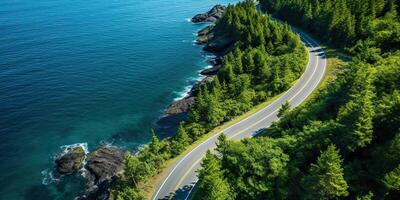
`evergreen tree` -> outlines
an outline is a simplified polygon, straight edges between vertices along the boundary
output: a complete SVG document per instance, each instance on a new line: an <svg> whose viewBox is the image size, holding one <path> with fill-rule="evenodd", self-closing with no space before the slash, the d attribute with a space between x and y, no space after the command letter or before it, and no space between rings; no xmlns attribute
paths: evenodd
<svg viewBox="0 0 400 200"><path fill-rule="evenodd" d="M212 155L210 151L207 151L206 155L202 162L202 167L199 171L199 180L198 184L201 191L205 191L202 196L201 199L206 200L230 200L235 199L235 195L224 177L220 162L215 155Z"/></svg>
<svg viewBox="0 0 400 200"><path fill-rule="evenodd" d="M183 123L180 123L176 136L173 139L172 144L173 150L173 154L176 155L180 154L190 143L191 141L187 133Z"/></svg>
<svg viewBox="0 0 400 200"><path fill-rule="evenodd" d="M338 120L346 126L342 133L344 145L351 151L355 151L359 147L364 147L371 142L373 135L373 125L372 121L374 117L373 100L375 94L374 94L372 82L373 80L373 72L371 68L367 68L365 69L359 69L353 82L350 93L350 101L341 108L338 115Z"/></svg>
<svg viewBox="0 0 400 200"><path fill-rule="evenodd" d="M303 181L303 185L305 189L304 198L307 199L336 199L340 197L344 197L348 195L348 187L347 183L344 178L344 175L342 165L343 162L339 154L339 152L334 145L330 145L326 151L322 152L318 159L316 164L312 164L308 175L304 177Z"/></svg>
<svg viewBox="0 0 400 200"><path fill-rule="evenodd" d="M152 137L150 145L149 145L152 152L157 153L159 152L161 148L160 141L153 128L150 129L150 130Z"/></svg>
<svg viewBox="0 0 400 200"><path fill-rule="evenodd" d="M134 189L129 187L125 187L123 188L117 192L116 200L145 200L145 198L138 192Z"/></svg>
<svg viewBox="0 0 400 200"><path fill-rule="evenodd" d="M280 117L285 115L289 112L291 107L288 101L287 101L283 103L280 108L278 112L278 115L276 116Z"/></svg>
<svg viewBox="0 0 400 200"><path fill-rule="evenodd" d="M386 186L389 190L395 190L400 191L400 165L397 167L392 171L386 174L384 178L384 182Z"/></svg>

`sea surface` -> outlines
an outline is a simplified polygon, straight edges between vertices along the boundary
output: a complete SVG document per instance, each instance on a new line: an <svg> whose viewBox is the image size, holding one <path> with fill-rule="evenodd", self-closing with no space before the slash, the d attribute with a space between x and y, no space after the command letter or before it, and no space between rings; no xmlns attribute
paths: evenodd
<svg viewBox="0 0 400 200"><path fill-rule="evenodd" d="M231 0L39 0L1 0L0 7L0 200L39 199L72 199L83 189L84 179L78 175L63 178L58 180L51 176L54 169L54 157L60 154L69 145L82 145L90 151L103 144L112 144L132 151L150 140L149 128L153 127L167 105L177 98L182 97L190 84L199 78L198 71L207 66L206 57L200 46L193 45L196 31L205 26L191 24L188 20L195 14L209 10L216 3L226 4L236 2ZM162 137L171 133L157 133Z"/></svg>

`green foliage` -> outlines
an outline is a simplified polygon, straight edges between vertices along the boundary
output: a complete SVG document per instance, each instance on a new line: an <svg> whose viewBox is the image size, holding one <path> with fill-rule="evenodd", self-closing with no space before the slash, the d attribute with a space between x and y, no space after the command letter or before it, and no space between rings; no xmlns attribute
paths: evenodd
<svg viewBox="0 0 400 200"><path fill-rule="evenodd" d="M176 156L177 155L178 155L190 144L191 140L188 135L183 123L181 123L179 127L176 135L172 140L171 144L172 148L172 154Z"/></svg>
<svg viewBox="0 0 400 200"><path fill-rule="evenodd" d="M371 54L374 51L380 51L380 49L387 51L400 48L400 24L396 9L399 5L398 0L395 4L393 0L371 0L367 1L361 0L305 0L301 1L295 0L260 0L263 9L276 16L303 27L335 45L351 47L357 43L358 45L353 54L362 49L361 53ZM371 59L371 57L363 56L367 59ZM373 53L374 57L379 54Z"/></svg>
<svg viewBox="0 0 400 200"><path fill-rule="evenodd" d="M217 147L218 152L216 157L223 175L222 179L228 182L235 199L399 199L400 157L400 86L399 15L399 1L387 0L303 0L260 0L262 7L275 16L306 28L323 39L346 49L354 57L336 73L336 77L321 89L304 105L291 109L285 104L279 113L280 119L269 128L267 137L262 136L235 142L221 138ZM255 40L257 33L249 35L241 32L247 27L252 32L257 29L250 25L246 25L242 22L249 19L242 13L234 14L232 6L229 28L238 27L239 31L233 32L240 42L237 49L225 58L224 62L233 72L232 78L225 79L227 73L218 75L221 84L228 92L221 96L227 97L235 93L235 97L224 102L228 114L241 109L235 102L237 95L248 89L244 80L240 85L231 84L245 79L241 75L250 73L251 90L256 92L253 103L259 98L257 94L269 96L287 88L301 70L294 62L297 58L289 59L285 56L302 55L293 53L279 54L285 46L266 40ZM279 36L272 34L260 38L273 38L279 41ZM241 45L247 43L252 45L253 49L246 49ZM269 53L264 58L260 52L265 51ZM258 45L258 41L265 41L265 45ZM207 172L205 163L203 173ZM259 64L262 60L267 64Z"/></svg>
<svg viewBox="0 0 400 200"><path fill-rule="evenodd" d="M343 132L343 143L350 151L354 151L357 147L364 147L372 141L373 134L373 127L372 120L374 116L373 103L374 93L374 89L372 85L373 75L372 69L367 67L366 69L362 68L359 69L354 80L349 93L350 99L339 111L338 116L338 121L346 126Z"/></svg>
<svg viewBox="0 0 400 200"><path fill-rule="evenodd" d="M234 194L231 190L230 186L224 177L223 172L221 169L221 164L219 160L209 151L208 150L202 164L203 169L199 170L199 175L200 181L197 183L201 191L204 191L201 199L206 200L229 200L234 199Z"/></svg>
<svg viewBox="0 0 400 200"><path fill-rule="evenodd" d="M225 172L225 176L236 194L237 199L260 199L264 198L271 199L282 199L286 198L285 186L287 173L287 163L289 158L275 142L268 138L264 138L259 140L245 140L242 142L233 142L220 139L220 142L217 149L222 155L221 163Z"/></svg>
<svg viewBox="0 0 400 200"><path fill-rule="evenodd" d="M226 121L251 109L252 106L278 94L288 89L294 81L298 79L304 70L306 63L306 52L303 45L301 44L299 36L292 32L289 26L278 23L263 15L255 9L253 1L248 0L237 4L228 6L227 10L223 17L217 23L214 29L217 38L221 37L232 38L236 41L236 48L223 57L222 66L217 75L212 82L201 87L197 95L195 104L190 110L188 116L187 130L189 134L196 138L205 132ZM196 129L194 134L190 129L202 126L201 132Z"/></svg>
<svg viewBox="0 0 400 200"><path fill-rule="evenodd" d="M334 145L330 145L326 151L322 152L317 161L316 164L311 164L309 174L304 177L302 182L305 189L304 198L307 199L335 199L339 197L346 196L348 195L348 187L347 183L344 178L344 176L342 164L342 160L337 149Z"/></svg>
<svg viewBox="0 0 400 200"><path fill-rule="evenodd" d="M392 171L386 174L384 178L384 182L387 188L391 190L395 190L400 191L400 165L397 167Z"/></svg>
<svg viewBox="0 0 400 200"><path fill-rule="evenodd" d="M278 117L284 116L286 114L290 111L290 105L288 101L285 102L285 104L284 102L278 112Z"/></svg>
<svg viewBox="0 0 400 200"><path fill-rule="evenodd" d="M358 200L372 200L373 196L374 196L372 192L370 192L368 194L361 196L359 196L355 199Z"/></svg>
<svg viewBox="0 0 400 200"><path fill-rule="evenodd" d="M149 173L150 175L152 170L150 167L147 163L142 163L137 156L128 155L126 158L125 165L125 173L124 171L125 176L124 178L129 184L134 185L136 186L138 182L139 182L145 179L148 175Z"/></svg>
<svg viewBox="0 0 400 200"><path fill-rule="evenodd" d="M145 199L139 192L134 189L130 187L124 187L124 188L118 191L116 196L116 200L143 200Z"/></svg>

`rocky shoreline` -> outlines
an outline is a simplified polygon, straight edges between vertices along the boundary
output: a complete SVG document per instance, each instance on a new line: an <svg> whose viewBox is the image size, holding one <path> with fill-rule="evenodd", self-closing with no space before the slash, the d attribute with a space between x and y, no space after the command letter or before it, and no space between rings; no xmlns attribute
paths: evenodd
<svg viewBox="0 0 400 200"><path fill-rule="evenodd" d="M125 157L127 153L117 148L109 146L101 146L87 156L86 157L85 150L80 145L69 149L63 154L62 154L55 159L57 173L60 177L73 174L83 170L85 171L85 176L87 180L85 191L83 195L75 198L76 200L95 199L109 199L110 195L107 188L113 183L118 175L123 172L123 168L125 161Z"/></svg>
<svg viewBox="0 0 400 200"><path fill-rule="evenodd" d="M66 151L55 159L55 166L58 177L66 176L84 171L84 174L87 180L86 186L83 194L75 198L75 200L86 200L91 199L102 200L113 199L110 195L109 189L117 178L119 174L123 173L123 169L125 162L125 158L129 153L114 147L106 146L101 146L89 154L82 146L74 146L65 150ZM207 61L212 67L204 69L199 73L205 77L193 86L186 97L172 103L168 107L165 111L166 118L175 118L181 121L185 119L187 111L194 105L199 88L203 85L212 81L217 74L222 65L222 57L232 50L235 42L228 38L216 38L214 32L215 22L222 17L226 10L226 6L216 5L208 12L196 15L190 20L194 23L211 23L199 31L197 37L196 44L203 45L203 50L214 54L216 57ZM169 121L164 119L164 123L168 125ZM156 123L162 123L163 119Z"/></svg>
<svg viewBox="0 0 400 200"><path fill-rule="evenodd" d="M210 53L214 53L215 57L207 61L212 67L204 69L199 73L205 77L195 84L185 97L170 104L165 111L166 117L172 117L176 115L185 115L188 110L194 105L198 89L200 88L200 86L212 81L217 74L222 65L222 57L228 53L233 49L235 42L232 38L223 38L225 37L216 38L214 32L215 22L222 17L226 10L226 6L219 5L215 5L211 10L205 13L198 14L194 16L191 20L191 22L196 23L212 23L197 32L197 38L195 43L199 45L204 45L203 50Z"/></svg>

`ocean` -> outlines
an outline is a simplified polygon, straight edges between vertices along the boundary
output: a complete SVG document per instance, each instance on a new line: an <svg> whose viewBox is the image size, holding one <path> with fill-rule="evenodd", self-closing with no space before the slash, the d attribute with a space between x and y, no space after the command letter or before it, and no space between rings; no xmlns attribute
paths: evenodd
<svg viewBox="0 0 400 200"><path fill-rule="evenodd" d="M58 180L51 176L54 169L54 158L61 153L69 145L82 145L91 151L100 145L109 144L133 151L150 140L149 131L163 114L163 110L175 99L179 99L199 77L199 70L207 66L206 54L201 51L201 46L194 45L195 33L206 24L192 24L188 20L197 13L208 11L215 4L225 4L237 2L232 0L141 0L83 0L2 0L0 7L0 199L8 200L31 199L72 199L82 191L85 180L79 175L64 177ZM160 138L174 133L158 132Z"/></svg>

